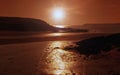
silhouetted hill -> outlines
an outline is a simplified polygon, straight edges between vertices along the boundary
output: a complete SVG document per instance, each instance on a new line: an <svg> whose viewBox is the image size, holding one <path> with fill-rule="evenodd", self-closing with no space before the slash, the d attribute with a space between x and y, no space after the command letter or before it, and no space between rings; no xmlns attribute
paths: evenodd
<svg viewBox="0 0 120 75"><path fill-rule="evenodd" d="M0 31L52 31L57 30L55 28L51 26L47 23L43 21L38 19L26 18L12 17L0 17Z"/></svg>

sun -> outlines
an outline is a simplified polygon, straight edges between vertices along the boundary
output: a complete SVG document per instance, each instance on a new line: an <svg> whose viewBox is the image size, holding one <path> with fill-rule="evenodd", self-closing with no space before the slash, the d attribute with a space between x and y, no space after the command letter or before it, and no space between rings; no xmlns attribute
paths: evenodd
<svg viewBox="0 0 120 75"><path fill-rule="evenodd" d="M54 8L52 14L52 15L54 19L60 21L58 20L63 20L65 17L65 10L62 8Z"/></svg>

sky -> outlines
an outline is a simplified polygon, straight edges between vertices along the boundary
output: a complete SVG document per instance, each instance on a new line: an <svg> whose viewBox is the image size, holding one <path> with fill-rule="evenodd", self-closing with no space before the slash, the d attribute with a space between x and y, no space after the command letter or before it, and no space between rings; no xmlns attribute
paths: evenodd
<svg viewBox="0 0 120 75"><path fill-rule="evenodd" d="M0 0L0 16L18 17L23 17L32 18L41 19L52 25L58 24L71 25L80 25L88 23L120 23L120 0ZM59 21L60 20L56 21L54 18L53 20L53 14L52 16L53 10L54 8L58 8L56 7L62 7L64 9L65 13L65 18Z"/></svg>

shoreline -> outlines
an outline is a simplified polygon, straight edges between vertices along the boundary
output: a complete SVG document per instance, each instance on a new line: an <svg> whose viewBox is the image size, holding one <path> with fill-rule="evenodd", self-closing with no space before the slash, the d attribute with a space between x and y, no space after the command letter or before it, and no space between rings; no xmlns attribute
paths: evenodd
<svg viewBox="0 0 120 75"><path fill-rule="evenodd" d="M67 33L69 34L65 33L50 33L52 34L48 33L50 34L40 35L41 34L37 35L32 35L26 36L28 35L24 36L4 36L0 37L0 45L10 44L23 43L37 42L46 41L66 41L77 40L81 40L94 37L101 36L106 36L111 34L99 33L84 33L86 34L82 33L83 34L79 33L81 34L73 34Z"/></svg>

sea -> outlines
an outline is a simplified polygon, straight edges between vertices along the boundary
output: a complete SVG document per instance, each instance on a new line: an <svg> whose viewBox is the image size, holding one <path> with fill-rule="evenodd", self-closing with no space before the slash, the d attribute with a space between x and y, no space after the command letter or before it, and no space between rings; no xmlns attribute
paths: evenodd
<svg viewBox="0 0 120 75"><path fill-rule="evenodd" d="M29 35L9 36L1 36L0 39L0 75L120 75L120 52L118 52L115 50L112 51L105 54L104 53L100 55L94 55L89 57L85 57L87 56L81 54L75 50L65 50L65 47L70 46L74 46L76 42L80 41L94 37L101 36L106 36L111 34L109 33L43 33L33 35Z"/></svg>

